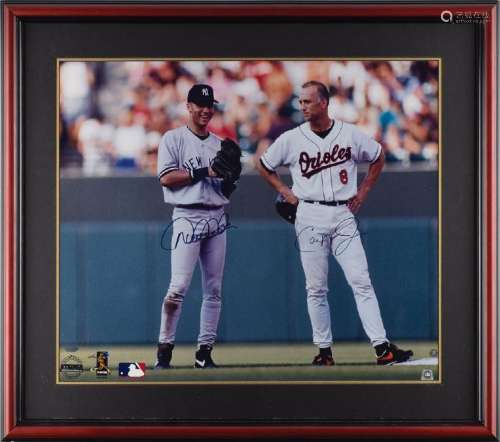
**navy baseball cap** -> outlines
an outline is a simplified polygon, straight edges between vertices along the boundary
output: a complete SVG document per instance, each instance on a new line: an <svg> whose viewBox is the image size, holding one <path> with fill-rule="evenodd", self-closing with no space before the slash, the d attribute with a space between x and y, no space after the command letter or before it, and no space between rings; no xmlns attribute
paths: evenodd
<svg viewBox="0 0 500 442"><path fill-rule="evenodd" d="M213 87L205 84L195 84L189 91L187 99L188 102L192 102L200 106L205 106L212 107L214 103L219 103L214 97Z"/></svg>

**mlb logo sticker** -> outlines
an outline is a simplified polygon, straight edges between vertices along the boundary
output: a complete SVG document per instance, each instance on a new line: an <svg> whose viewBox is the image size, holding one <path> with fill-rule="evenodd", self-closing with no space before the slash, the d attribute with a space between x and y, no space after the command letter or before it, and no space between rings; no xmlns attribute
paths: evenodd
<svg viewBox="0 0 500 442"><path fill-rule="evenodd" d="M125 377L136 378L141 378L145 376L146 366L146 362L119 362L119 376Z"/></svg>

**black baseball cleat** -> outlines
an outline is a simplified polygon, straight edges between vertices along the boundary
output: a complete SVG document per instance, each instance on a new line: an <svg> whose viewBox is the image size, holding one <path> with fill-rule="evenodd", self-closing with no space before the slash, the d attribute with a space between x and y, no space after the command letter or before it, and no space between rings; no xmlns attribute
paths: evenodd
<svg viewBox="0 0 500 442"><path fill-rule="evenodd" d="M313 365L318 366L331 366L335 365L334 358L333 360L332 352L330 347L326 348L320 348L319 350L319 354L315 356L312 362Z"/></svg>
<svg viewBox="0 0 500 442"><path fill-rule="evenodd" d="M413 350L404 350L400 349L395 345L386 341L385 343L375 346L375 349L377 357L377 365L392 365L398 363L408 361L413 354Z"/></svg>
<svg viewBox="0 0 500 442"><path fill-rule="evenodd" d="M157 351L157 360L155 365L155 369L166 369L170 368L170 363L172 356L172 352L175 344L169 343L159 343Z"/></svg>
<svg viewBox="0 0 500 442"><path fill-rule="evenodd" d="M217 366L214 362L211 356L212 346L208 345L201 345L195 353L195 359L194 368L199 368L203 369L208 368L217 368Z"/></svg>

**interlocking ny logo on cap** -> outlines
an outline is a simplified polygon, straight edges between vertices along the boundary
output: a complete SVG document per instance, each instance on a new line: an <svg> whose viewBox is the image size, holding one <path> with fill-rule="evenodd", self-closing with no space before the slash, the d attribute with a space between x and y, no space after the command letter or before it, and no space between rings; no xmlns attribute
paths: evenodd
<svg viewBox="0 0 500 442"><path fill-rule="evenodd" d="M189 90L187 102L193 102L199 105L206 106L211 106L215 103L219 103L215 100L213 90L211 86L204 84L196 84Z"/></svg>

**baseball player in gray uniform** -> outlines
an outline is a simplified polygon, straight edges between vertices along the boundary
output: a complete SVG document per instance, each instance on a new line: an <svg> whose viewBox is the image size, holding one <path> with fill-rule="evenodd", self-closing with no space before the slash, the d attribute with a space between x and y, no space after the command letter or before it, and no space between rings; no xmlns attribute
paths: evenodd
<svg viewBox="0 0 500 442"><path fill-rule="evenodd" d="M184 298L189 286L198 259L201 265L202 277L202 300L198 341L194 364L194 368L212 368L216 367L211 355L216 336L221 308L221 290L226 248L226 228L228 227L223 206L228 205L230 192L235 188L234 183L222 180L212 166L214 159L221 148L221 140L208 131L207 127L214 113L214 90L208 85L196 84L189 91L187 101L189 120L186 126L167 131L162 138L159 146L157 167L158 177L163 189L164 201L174 206L172 218L171 263L171 281L162 305L156 367L169 369L174 345L177 325L180 317Z"/></svg>
<svg viewBox="0 0 500 442"><path fill-rule="evenodd" d="M312 80L303 85L299 101L306 122L282 134L267 150L260 159L259 172L281 195L285 201L296 206L295 227L302 265L305 273L308 311L312 326L314 344L320 348L313 360L314 365L328 366L335 365L331 349L332 341L330 310L327 297L328 291L328 259L330 252L337 259L353 292L359 316L365 331L375 349L378 365L388 365L408 360L414 352L401 350L387 339L376 295L370 279L367 261L354 216L361 206L380 175L384 164L384 155L381 145L350 124L338 120L332 121L328 115L329 92L324 84ZM293 182L292 190L283 182L275 171L278 166L288 166ZM368 172L358 189L357 182L357 163L366 162L370 164Z"/></svg>

